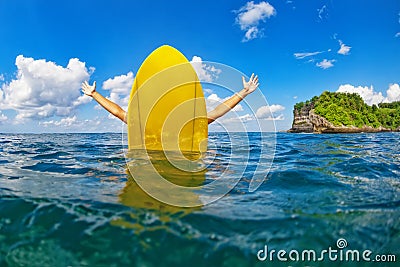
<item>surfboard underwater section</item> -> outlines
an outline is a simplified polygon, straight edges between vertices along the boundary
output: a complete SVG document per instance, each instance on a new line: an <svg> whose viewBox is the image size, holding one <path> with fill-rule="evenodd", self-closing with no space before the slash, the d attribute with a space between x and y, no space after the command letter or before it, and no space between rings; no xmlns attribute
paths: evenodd
<svg viewBox="0 0 400 267"><path fill-rule="evenodd" d="M191 64L182 53L170 46L164 45L153 51L144 61L138 71L131 91L127 117L128 131L128 145L130 150L135 149L157 150L202 153L206 151L207 147L208 126L205 100L199 79Z"/></svg>

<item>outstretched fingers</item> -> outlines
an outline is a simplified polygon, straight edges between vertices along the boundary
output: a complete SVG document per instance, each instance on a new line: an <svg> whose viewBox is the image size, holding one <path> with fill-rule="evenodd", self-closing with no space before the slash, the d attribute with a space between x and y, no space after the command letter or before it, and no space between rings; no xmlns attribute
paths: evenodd
<svg viewBox="0 0 400 267"><path fill-rule="evenodd" d="M252 81L254 77L254 73L252 73L252 74L249 81L250 83Z"/></svg>
<svg viewBox="0 0 400 267"><path fill-rule="evenodd" d="M85 80L82 84L82 89L86 89L88 86L87 80L86 82Z"/></svg>
<svg viewBox="0 0 400 267"><path fill-rule="evenodd" d="M95 80L92 86L88 83L88 81L84 81L82 84L82 88L90 89L92 87L95 89L96 87L96 82Z"/></svg>

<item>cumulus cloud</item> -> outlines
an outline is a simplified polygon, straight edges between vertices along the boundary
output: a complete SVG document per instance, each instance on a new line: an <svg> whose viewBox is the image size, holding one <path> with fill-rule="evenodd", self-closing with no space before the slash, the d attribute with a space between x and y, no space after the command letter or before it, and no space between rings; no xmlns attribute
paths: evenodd
<svg viewBox="0 0 400 267"><path fill-rule="evenodd" d="M346 85L340 85L338 90L336 92L356 93L360 95L366 104L371 105L375 104L376 105L382 102L389 102L400 101L400 88L399 84L390 84L389 87L386 92L386 96L385 98L381 92L375 92L373 86L367 87L369 86L355 86L348 84L344 84Z"/></svg>
<svg viewBox="0 0 400 267"><path fill-rule="evenodd" d="M276 15L276 10L272 5L267 2L263 1L257 4L252 1L248 2L237 11L236 23L239 25L241 30L245 31L245 35L242 41L246 42L256 38L262 36L262 31L259 27L260 22L265 22L266 19L272 16Z"/></svg>
<svg viewBox="0 0 400 267"><path fill-rule="evenodd" d="M355 86L348 84L344 84L346 85L340 85L338 90L337 91L337 92L348 93L356 93L360 95L363 99L366 104L371 105L381 103L384 99L384 98L381 92L375 92L373 86L370 87L366 86Z"/></svg>
<svg viewBox="0 0 400 267"><path fill-rule="evenodd" d="M125 75L122 75L116 76L105 81L102 86L103 89L106 90L110 91L110 94L108 98L109 99L115 103L119 105L124 109L127 110L127 109L129 102L129 97L131 88L133 84L134 78L133 72L129 72Z"/></svg>
<svg viewBox="0 0 400 267"><path fill-rule="evenodd" d="M82 96L80 91L81 83L89 78L92 68L87 69L85 63L76 58L70 59L66 67L60 66L53 62L42 59L38 60L20 55L16 59L15 64L17 67L17 77L10 82L2 85L0 92L0 109L12 109L17 111L16 119L21 120L29 118L38 119L50 117L54 115L61 116L67 116L71 114L76 107L90 101L90 97Z"/></svg>
<svg viewBox="0 0 400 267"><path fill-rule="evenodd" d="M337 61L333 59L331 60L324 59L320 62L318 62L317 61L316 66L322 68L322 69L326 69L330 68L334 66L333 62Z"/></svg>
<svg viewBox="0 0 400 267"><path fill-rule="evenodd" d="M192 60L190 61L197 74L200 81L207 82L211 82L218 78L218 76L221 72L222 71L214 66L203 63L203 61L201 57L197 56L193 56Z"/></svg>
<svg viewBox="0 0 400 267"><path fill-rule="evenodd" d="M398 37L400 37L400 32L396 33L395 35L396 39Z"/></svg>
<svg viewBox="0 0 400 267"><path fill-rule="evenodd" d="M343 55L348 55L350 51L351 47L346 45L340 40L339 39L340 48L337 53Z"/></svg>
<svg viewBox="0 0 400 267"><path fill-rule="evenodd" d="M271 120L283 120L284 118L283 114L279 114L279 116L277 113L282 111L285 110L285 107L281 105L277 104L272 104L274 105L264 106L260 107L256 112L256 116L258 119Z"/></svg>
<svg viewBox="0 0 400 267"><path fill-rule="evenodd" d="M210 94L206 99L206 103L207 111L211 111L217 107L218 105L222 103L226 100L230 98L231 97L227 97L223 99L216 94L214 93L212 94ZM237 104L232 110L237 112L242 111L243 111L243 107L241 104Z"/></svg>
<svg viewBox="0 0 400 267"><path fill-rule="evenodd" d="M390 83L389 88L387 91L387 96L384 101L385 102L391 102L400 101L400 88L399 84L391 84Z"/></svg>

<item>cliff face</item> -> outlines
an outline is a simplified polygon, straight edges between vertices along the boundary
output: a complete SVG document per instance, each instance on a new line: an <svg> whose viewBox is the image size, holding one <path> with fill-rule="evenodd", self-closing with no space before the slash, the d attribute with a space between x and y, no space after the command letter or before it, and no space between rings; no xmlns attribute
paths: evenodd
<svg viewBox="0 0 400 267"><path fill-rule="evenodd" d="M289 131L289 132L298 133L302 133L300 132L306 133L310 133L314 132L314 125L312 122L310 118L310 112L313 108L313 104L312 103L308 105L304 105L300 110L295 108L293 112L293 120L292 127Z"/></svg>
<svg viewBox="0 0 400 267"><path fill-rule="evenodd" d="M331 123L325 118L315 114L313 110L311 110L309 114L310 120L313 125L314 129L314 133L347 133L376 132L388 132L392 130L388 129L382 127L374 128L370 126L357 127L353 126L336 126Z"/></svg>

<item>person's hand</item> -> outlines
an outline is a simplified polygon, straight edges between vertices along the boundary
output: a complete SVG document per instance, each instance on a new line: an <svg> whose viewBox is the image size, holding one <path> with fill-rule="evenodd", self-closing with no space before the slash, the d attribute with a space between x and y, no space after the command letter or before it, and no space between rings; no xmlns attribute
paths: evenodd
<svg viewBox="0 0 400 267"><path fill-rule="evenodd" d="M85 95L92 96L93 96L93 94L96 90L96 81L91 85L86 81L82 83L82 91Z"/></svg>
<svg viewBox="0 0 400 267"><path fill-rule="evenodd" d="M258 80L258 76L253 73L250 78L248 82L247 83L245 79L242 75L243 88L240 93L237 94L242 98L243 98L253 92L257 89L259 85Z"/></svg>

